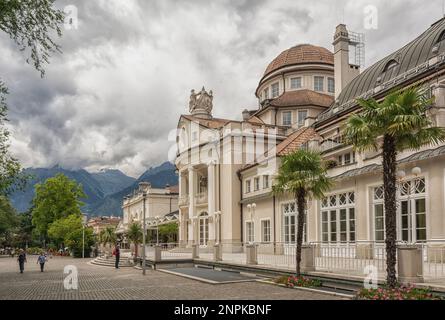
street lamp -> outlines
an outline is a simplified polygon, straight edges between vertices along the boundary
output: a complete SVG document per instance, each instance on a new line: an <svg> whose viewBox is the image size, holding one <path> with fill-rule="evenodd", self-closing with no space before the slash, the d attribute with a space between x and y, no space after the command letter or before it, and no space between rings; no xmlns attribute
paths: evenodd
<svg viewBox="0 0 445 320"><path fill-rule="evenodd" d="M155 218L156 222L157 232L157 245L159 245L159 218L161 217L157 216Z"/></svg>
<svg viewBox="0 0 445 320"><path fill-rule="evenodd" d="M142 254L143 258L142 265L143 275L147 274L146 273L146 198L147 194L144 190L143 195L143 241Z"/></svg>
<svg viewBox="0 0 445 320"><path fill-rule="evenodd" d="M85 226L87 222L87 217L88 216L84 215L82 217L82 257L84 260L85 256Z"/></svg>

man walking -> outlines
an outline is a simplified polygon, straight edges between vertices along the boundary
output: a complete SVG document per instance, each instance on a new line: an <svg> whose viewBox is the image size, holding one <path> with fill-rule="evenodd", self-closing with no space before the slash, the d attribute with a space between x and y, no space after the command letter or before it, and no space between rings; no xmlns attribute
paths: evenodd
<svg viewBox="0 0 445 320"><path fill-rule="evenodd" d="M41 265L40 266L41 272L44 272L44 267L45 263L47 260L45 254L43 252L38 256L37 263Z"/></svg>
<svg viewBox="0 0 445 320"><path fill-rule="evenodd" d="M119 269L120 252L120 249L118 244L117 243L113 251L113 255L115 256L115 268L118 269Z"/></svg>
<svg viewBox="0 0 445 320"><path fill-rule="evenodd" d="M18 261L20 270L20 273L23 273L24 271L24 265L26 261L27 263L26 254L23 249L20 249L17 261Z"/></svg>

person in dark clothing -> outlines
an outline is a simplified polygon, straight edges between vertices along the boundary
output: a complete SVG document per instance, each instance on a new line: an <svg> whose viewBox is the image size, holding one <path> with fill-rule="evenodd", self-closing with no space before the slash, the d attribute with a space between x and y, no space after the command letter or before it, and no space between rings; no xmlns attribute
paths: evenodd
<svg viewBox="0 0 445 320"><path fill-rule="evenodd" d="M120 250L119 245L116 245L113 251L113 255L115 256L115 268L118 269L119 269L120 252Z"/></svg>
<svg viewBox="0 0 445 320"><path fill-rule="evenodd" d="M38 258L37 261L38 265L39 263L40 265L41 272L44 272L44 267L45 263L47 260L47 259L44 253L41 253Z"/></svg>
<svg viewBox="0 0 445 320"><path fill-rule="evenodd" d="M26 252L25 254L24 250L20 250L17 261L18 261L20 270L20 273L23 273L24 271L24 265L27 261L26 256Z"/></svg>

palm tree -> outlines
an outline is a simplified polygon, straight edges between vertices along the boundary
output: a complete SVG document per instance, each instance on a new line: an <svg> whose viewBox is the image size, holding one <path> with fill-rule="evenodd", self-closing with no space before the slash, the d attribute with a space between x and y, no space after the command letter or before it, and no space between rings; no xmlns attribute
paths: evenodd
<svg viewBox="0 0 445 320"><path fill-rule="evenodd" d="M142 228L140 224L135 222L130 225L127 233L128 239L134 244L135 248L135 257L139 256L138 255L138 245L142 242L142 238L143 234Z"/></svg>
<svg viewBox="0 0 445 320"><path fill-rule="evenodd" d="M111 249L111 245L115 243L117 239L116 233L115 232L115 228L111 227L107 227L100 232L100 241L105 247L108 243L110 246L110 251Z"/></svg>
<svg viewBox="0 0 445 320"><path fill-rule="evenodd" d="M283 158L281 167L280 167L276 183L273 187L274 194L292 194L295 198L298 213L297 226L297 241L296 264L296 273L298 277L301 275L300 267L301 259L301 250L303 239L304 225L306 204L309 197L322 198L325 192L329 190L332 184L331 180L327 177L327 170L320 154L317 152L304 149L299 149Z"/></svg>
<svg viewBox="0 0 445 320"><path fill-rule="evenodd" d="M428 117L427 112L434 102L433 98L429 98L424 90L415 87L404 90L399 90L387 95L383 102L378 102L374 99L365 100L359 98L358 103L363 110L359 113L351 116L347 122L345 132L346 141L354 146L356 150L360 152L371 149L382 151L384 194L386 237L385 241L387 260L387 285L393 288L397 285L396 272L396 242L397 238L396 229L396 192L397 188L396 183L397 158L398 152L406 149L417 150L428 144L436 144L445 141L445 129L434 126L432 120Z"/></svg>

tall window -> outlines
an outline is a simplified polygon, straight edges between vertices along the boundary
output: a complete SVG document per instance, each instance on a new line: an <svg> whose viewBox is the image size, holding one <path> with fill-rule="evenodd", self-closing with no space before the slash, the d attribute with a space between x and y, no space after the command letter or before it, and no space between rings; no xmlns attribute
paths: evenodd
<svg viewBox="0 0 445 320"><path fill-rule="evenodd" d="M271 240L271 224L270 220L264 220L260 222L262 223L261 224L262 236L261 241L264 242L270 242Z"/></svg>
<svg viewBox="0 0 445 320"><path fill-rule="evenodd" d="M269 99L269 88L267 88L263 90L263 99L265 100Z"/></svg>
<svg viewBox="0 0 445 320"><path fill-rule="evenodd" d="M250 221L251 222L246 222L246 242L254 243L254 222Z"/></svg>
<svg viewBox="0 0 445 320"><path fill-rule="evenodd" d="M398 240L414 243L420 241L426 241L427 237L426 218L426 185L425 178L418 178L412 180L406 181L399 185L397 195L398 199L397 212L397 236ZM385 241L384 208L384 190L382 185L373 189L373 202L374 224L375 241Z"/></svg>
<svg viewBox="0 0 445 320"><path fill-rule="evenodd" d="M385 241L385 235L384 202L383 204L384 198L384 191L383 186L380 186L373 189L373 203L374 221L375 241Z"/></svg>
<svg viewBox="0 0 445 320"><path fill-rule="evenodd" d="M292 112L290 111L286 111L282 113L282 122L283 126L291 126L292 124Z"/></svg>
<svg viewBox="0 0 445 320"><path fill-rule="evenodd" d="M319 76L315 76L314 79L314 90L319 92L323 92L324 90L324 77Z"/></svg>
<svg viewBox="0 0 445 320"><path fill-rule="evenodd" d="M351 152L344 154L338 156L338 164L341 165L348 165L352 164L356 162L356 158L354 150L353 152Z"/></svg>
<svg viewBox="0 0 445 320"><path fill-rule="evenodd" d="M275 98L279 96L279 83L276 83L272 84L271 88L272 92L272 98Z"/></svg>
<svg viewBox="0 0 445 320"><path fill-rule="evenodd" d="M246 180L245 185L246 183L246 193L250 193L251 191L251 180Z"/></svg>
<svg viewBox="0 0 445 320"><path fill-rule="evenodd" d="M335 79L333 78L328 78L328 92L331 93L335 93Z"/></svg>
<svg viewBox="0 0 445 320"><path fill-rule="evenodd" d="M269 177L270 176L266 175L264 176L263 177L263 189L265 189L269 188Z"/></svg>
<svg viewBox="0 0 445 320"><path fill-rule="evenodd" d="M260 179L261 178L257 177L255 178L254 179L254 191L258 191L260 188Z"/></svg>
<svg viewBox="0 0 445 320"><path fill-rule="evenodd" d="M296 205L294 201L289 203L283 204L282 209L283 211L284 241L287 244L295 244L297 235L297 216ZM303 242L307 242L307 235L306 216L305 212L305 218L303 230Z"/></svg>
<svg viewBox="0 0 445 320"><path fill-rule="evenodd" d="M322 211L321 212L321 234L323 242L355 242L356 238L355 231L356 233L355 222L355 192L348 192L329 196L322 199L321 204Z"/></svg>
<svg viewBox="0 0 445 320"><path fill-rule="evenodd" d="M209 225L208 214L206 213L202 213L199 217L199 242L200 246L207 246L207 245L209 238Z"/></svg>
<svg viewBox="0 0 445 320"><path fill-rule="evenodd" d="M307 110L299 110L298 113L298 127L303 127L305 123L306 117L307 119L308 114Z"/></svg>
<svg viewBox="0 0 445 320"><path fill-rule="evenodd" d="M294 77L296 78L291 78L290 81L290 88L293 89L298 89L302 88L302 81L301 77Z"/></svg>

